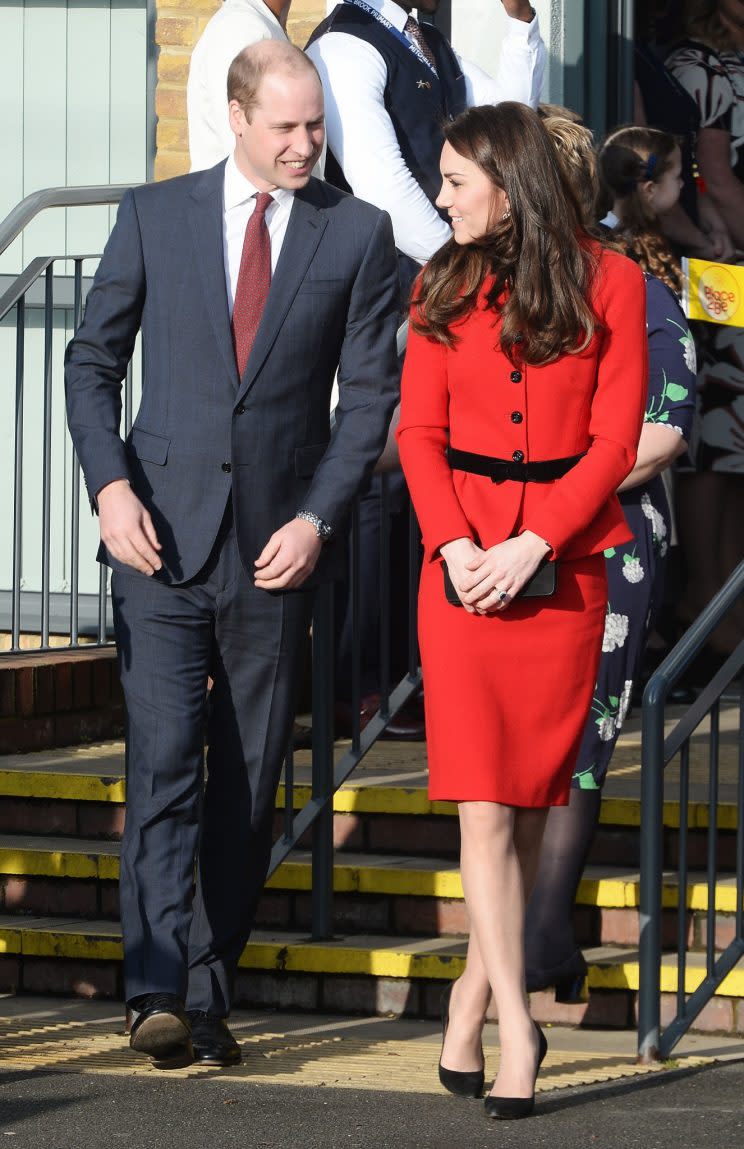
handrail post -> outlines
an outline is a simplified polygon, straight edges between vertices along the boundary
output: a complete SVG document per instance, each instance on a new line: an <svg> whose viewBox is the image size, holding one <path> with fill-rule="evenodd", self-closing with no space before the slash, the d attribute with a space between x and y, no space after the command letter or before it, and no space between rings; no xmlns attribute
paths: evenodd
<svg viewBox="0 0 744 1149"><path fill-rule="evenodd" d="M334 767L333 750L334 728L333 718L334 698L334 584L329 582L321 585L317 591L313 619L312 650L312 798L323 805L313 825L312 850L312 939L317 940L331 937L333 932L333 779Z"/></svg>
<svg viewBox="0 0 744 1149"><path fill-rule="evenodd" d="M658 674L651 677L643 696L642 724L640 883L639 1003L638 1008L638 1061L644 1063L651 1063L659 1059L660 1033L660 981L663 845L664 743L664 706L667 690L666 681Z"/></svg>

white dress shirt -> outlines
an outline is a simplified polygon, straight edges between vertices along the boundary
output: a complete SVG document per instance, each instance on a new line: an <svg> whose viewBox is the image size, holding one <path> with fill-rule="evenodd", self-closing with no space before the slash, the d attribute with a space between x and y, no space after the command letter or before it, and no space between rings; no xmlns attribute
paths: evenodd
<svg viewBox="0 0 744 1149"><path fill-rule="evenodd" d="M232 153L226 162L224 182L223 223L223 245L225 273L229 312L232 317L245 232L249 219L255 209L258 190L239 170ZM279 188L271 192L273 203L269 205L265 216L270 238L272 275L275 270L285 236L295 193L291 190Z"/></svg>
<svg viewBox="0 0 744 1149"><path fill-rule="evenodd" d="M230 128L228 117L227 76L231 62L242 49L250 44L269 39L287 41L286 33L277 19L262 0L224 0L223 6L210 20L192 52L187 88L187 114L191 171L205 170L223 159L234 149L234 136Z"/></svg>
<svg viewBox="0 0 744 1149"><path fill-rule="evenodd" d="M319 38L306 50L319 71L324 88L327 142L355 195L387 211L391 215L397 248L419 262L425 262L451 236L451 228L442 220L405 163L383 99L388 71L378 50L360 38L347 33L332 31ZM465 78L467 106L513 100L536 107L542 86L546 57L536 15L530 24L504 15L506 30L495 78L456 54ZM394 0L366 0L401 32L409 15Z"/></svg>

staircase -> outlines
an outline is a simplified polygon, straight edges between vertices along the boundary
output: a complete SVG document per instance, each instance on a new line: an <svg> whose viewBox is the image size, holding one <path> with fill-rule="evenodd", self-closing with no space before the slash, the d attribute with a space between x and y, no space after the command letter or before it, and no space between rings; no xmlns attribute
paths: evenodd
<svg viewBox="0 0 744 1149"><path fill-rule="evenodd" d="M457 865L458 833L455 806L426 798L424 747L379 742L334 799L335 875L335 937L327 942L310 942L310 854L295 851L272 878L259 907L256 929L242 957L235 1004L296 1009L436 1016L441 988L462 969L467 921ZM0 990L121 998L121 940L118 912L119 839L124 821L123 745L115 741L0 757ZM592 857L579 891L575 923L589 963L586 1000L577 1004L556 1004L552 991L532 995L533 1014L541 1021L620 1027L635 1025L638 979L639 737L630 729L619 746ZM744 970L736 968L697 1020L696 1030L744 1033ZM702 979L708 891L703 875L691 874L685 899L691 952L686 975L688 992ZM716 886L716 947L725 947L734 930L735 883L724 874ZM734 868L736 809L727 792L725 759L719 807L721 865ZM691 802L690 865L703 867L705 861L707 806ZM671 950L675 940L679 891L671 876L664 886L665 930ZM679 805L670 800L665 807L666 852L673 865L679 821ZM309 753L296 755L295 806L309 798ZM662 972L663 1007L673 1011L677 985L671 959ZM277 834L282 834L283 789L277 796Z"/></svg>

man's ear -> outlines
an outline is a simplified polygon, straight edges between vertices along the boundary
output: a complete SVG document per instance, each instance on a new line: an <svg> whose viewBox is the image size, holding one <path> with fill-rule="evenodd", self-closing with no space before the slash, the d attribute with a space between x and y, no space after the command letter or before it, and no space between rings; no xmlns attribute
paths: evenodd
<svg viewBox="0 0 744 1149"><path fill-rule="evenodd" d="M229 101L228 107L230 127L236 136L241 137L246 128L248 123L241 105L237 99L233 99Z"/></svg>

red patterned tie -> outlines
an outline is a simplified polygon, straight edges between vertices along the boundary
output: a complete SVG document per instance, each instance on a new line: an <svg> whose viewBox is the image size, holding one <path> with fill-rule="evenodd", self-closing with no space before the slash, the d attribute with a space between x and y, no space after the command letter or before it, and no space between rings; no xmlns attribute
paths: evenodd
<svg viewBox="0 0 744 1149"><path fill-rule="evenodd" d="M419 24L413 17L409 16L404 26L404 32L414 41L421 51L424 57L436 75L437 73L435 59L433 54L421 31Z"/></svg>
<svg viewBox="0 0 744 1149"><path fill-rule="evenodd" d="M246 227L233 309L232 324L233 339L239 376L242 378L256 335L268 294L271 280L271 250L269 233L265 218L266 210L273 201L269 193L259 192L256 196L256 205Z"/></svg>

